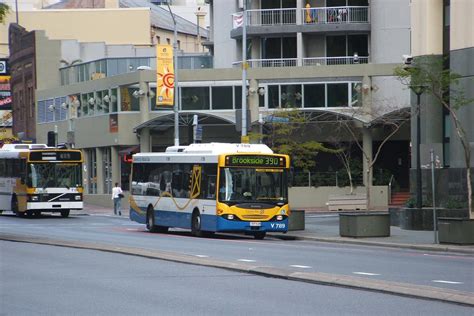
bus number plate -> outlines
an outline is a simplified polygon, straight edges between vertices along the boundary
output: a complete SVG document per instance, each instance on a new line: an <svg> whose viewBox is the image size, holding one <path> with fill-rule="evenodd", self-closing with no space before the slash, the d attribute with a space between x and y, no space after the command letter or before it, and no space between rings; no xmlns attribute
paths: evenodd
<svg viewBox="0 0 474 316"><path fill-rule="evenodd" d="M250 226L253 227L260 227L261 226L261 222L250 222Z"/></svg>

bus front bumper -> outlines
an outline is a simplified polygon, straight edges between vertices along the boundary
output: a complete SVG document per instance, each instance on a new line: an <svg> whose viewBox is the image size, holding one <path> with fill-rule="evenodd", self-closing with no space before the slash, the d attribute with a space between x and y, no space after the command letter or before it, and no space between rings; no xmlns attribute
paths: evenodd
<svg viewBox="0 0 474 316"><path fill-rule="evenodd" d="M59 211L69 209L82 210L83 208L83 201L61 201L57 202L27 202L27 209L30 210L55 211Z"/></svg>
<svg viewBox="0 0 474 316"><path fill-rule="evenodd" d="M288 232L288 218L280 221L261 221L263 222L255 221L255 222L235 220L228 220L218 216L217 223L217 231L224 231L257 232Z"/></svg>

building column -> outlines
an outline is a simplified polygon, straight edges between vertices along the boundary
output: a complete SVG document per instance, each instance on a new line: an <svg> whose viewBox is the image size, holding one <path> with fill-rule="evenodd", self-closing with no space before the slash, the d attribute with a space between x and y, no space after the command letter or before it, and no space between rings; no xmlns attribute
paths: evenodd
<svg viewBox="0 0 474 316"><path fill-rule="evenodd" d="M104 165L102 149L100 148L95 148L96 152L96 164L97 168L96 172L96 176L97 194L104 194Z"/></svg>
<svg viewBox="0 0 474 316"><path fill-rule="evenodd" d="M303 35L301 32L297 32L297 61L296 65L298 66L302 66L303 64L303 60L304 56L303 52L304 48L303 39ZM302 1L296 1L296 25L301 25L303 24L303 20L302 18L303 14Z"/></svg>
<svg viewBox="0 0 474 316"><path fill-rule="evenodd" d="M111 146L111 162L112 182L112 187L114 187L115 183L119 183L121 186L121 163L118 151L118 146Z"/></svg>
<svg viewBox="0 0 474 316"><path fill-rule="evenodd" d="M140 132L140 152L151 152L151 139L150 132L149 128L142 128Z"/></svg>
<svg viewBox="0 0 474 316"><path fill-rule="evenodd" d="M364 127L362 128L363 144L363 150L364 154L363 159L363 177L364 185L367 186L368 184L366 179L366 175L369 168L369 164L372 163L373 152L372 139L371 131L368 128ZM372 179L373 177L373 171L371 168L369 178L370 179L370 183L373 183ZM367 161L367 157L369 157L369 161Z"/></svg>

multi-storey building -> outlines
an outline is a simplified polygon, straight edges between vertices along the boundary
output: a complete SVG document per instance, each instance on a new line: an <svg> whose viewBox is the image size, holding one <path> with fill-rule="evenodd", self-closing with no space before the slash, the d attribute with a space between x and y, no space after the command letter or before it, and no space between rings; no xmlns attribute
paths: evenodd
<svg viewBox="0 0 474 316"><path fill-rule="evenodd" d="M452 91L463 91L465 100L474 100L474 37L472 16L474 15L474 1L448 0L426 1L418 0L411 3L412 29L411 43L414 68L419 64L440 64L446 70L450 70L459 76L458 84L451 87ZM466 165L463 147L458 136L450 114L438 101L427 93L423 93L421 97L420 122L420 158L423 200L423 204L429 204L431 195L431 170L423 167L430 165L431 155L430 151L433 150L437 166L436 175L437 204L463 204L467 197ZM471 102L458 109L456 113L466 133L466 140L470 145L471 157L473 152L474 132L474 104ZM416 147L417 131L417 121L412 118L411 125L412 144ZM416 186L415 180L416 158L416 150L412 155L412 187ZM418 113L417 108L416 96L413 95L412 102L413 113ZM470 168L474 167L474 162L471 158ZM453 101L451 97L451 106Z"/></svg>
<svg viewBox="0 0 474 316"><path fill-rule="evenodd" d="M358 134L366 152L373 155L380 142L387 136L385 129L375 124L376 120L410 107L410 92L394 75L394 69L402 63L402 55L412 53L410 42L414 1L405 0L279 1L247 1L245 35L247 39L246 100L249 110L249 129L265 128L271 124L272 113L286 107L296 108L310 118L307 137L322 142L328 142L334 132L334 121L342 117L351 119L355 125L360 127ZM156 77L154 51L130 46L104 46L94 48L93 44L53 40L41 35L41 41L36 42L36 50L47 47L54 51L59 60L66 56L80 56L81 62L73 65L62 65L46 60L43 66L59 70L58 76L41 78L49 82L49 86L36 90L37 140L45 143L47 132L57 129L60 142L73 142L76 147L84 149L87 158L85 176L87 191L90 195L107 203L111 183L121 181L123 187L127 188L128 166L122 161L126 153L137 151L158 151L174 143L174 113L172 108L160 108L155 106ZM180 61L179 80L179 140L182 145L193 141L193 119L196 115L202 130L202 141L240 141L239 111L242 107L242 40L244 29L239 19L244 8L241 0L209 1L211 27L208 40L204 43L212 53L214 69L210 69L205 59L194 56L188 60L200 69L186 69L184 60ZM379 163L394 174L400 186L408 187L408 175L410 167L410 130L401 129L385 146ZM79 106L72 117L61 111ZM117 71L133 65L132 71ZM101 67L101 75L94 75ZM120 54L123 60L116 60Z"/></svg>

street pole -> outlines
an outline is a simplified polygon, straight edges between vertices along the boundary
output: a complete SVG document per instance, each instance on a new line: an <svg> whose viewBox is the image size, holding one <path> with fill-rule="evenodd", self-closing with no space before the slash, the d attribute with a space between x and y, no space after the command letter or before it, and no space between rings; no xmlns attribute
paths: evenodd
<svg viewBox="0 0 474 316"><path fill-rule="evenodd" d="M422 209L422 190L421 167L420 149L421 135L421 129L420 114L421 110L420 101L422 91L423 90L415 91L417 97L417 107L416 120L417 124L416 129L416 205L417 209Z"/></svg>
<svg viewBox="0 0 474 316"><path fill-rule="evenodd" d="M433 148L430 150L431 160L431 168L432 188L432 196L433 216L433 222L434 242L436 244L438 244L437 221L437 217L435 191L435 177L434 179L435 173L434 152Z"/></svg>
<svg viewBox="0 0 474 316"><path fill-rule="evenodd" d="M179 97L178 74L178 61L177 54L178 50L177 43L177 25L176 20L174 16L168 2L167 4L168 8L174 24L173 47L174 71L174 129L174 146L179 146L179 102L180 98Z"/></svg>
<svg viewBox="0 0 474 316"><path fill-rule="evenodd" d="M247 142L247 95L246 80L247 58L246 53L247 49L246 26L247 22L246 15L246 0L243 0L243 25L242 48L242 121L241 138L241 142L243 143Z"/></svg>

